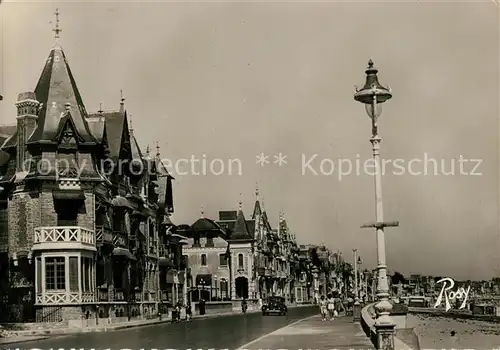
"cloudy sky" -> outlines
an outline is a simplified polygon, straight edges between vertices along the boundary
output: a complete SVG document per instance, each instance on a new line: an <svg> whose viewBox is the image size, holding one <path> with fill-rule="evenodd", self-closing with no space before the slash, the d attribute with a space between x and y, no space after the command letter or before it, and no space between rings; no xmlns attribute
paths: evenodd
<svg viewBox="0 0 500 350"><path fill-rule="evenodd" d="M193 223L204 206L205 216L215 218L218 210L235 208L242 192L245 213L251 215L256 181L272 221L276 223L281 208L300 243L323 243L351 257L351 248L358 248L366 267L373 268L376 262L375 233L359 226L374 219L374 188L372 176L363 170L363 162L371 157L371 125L362 105L353 100L354 85L363 85L367 60L372 57L379 71L380 82L391 86L394 96L385 106L380 121L383 157L403 165L405 172L388 163L383 180L385 220L400 220L400 228L387 230L387 260L390 270L478 279L500 275L500 243L498 222L499 48L498 6L491 2L253 2L67 2L62 3L46 2L3 2L0 8L2 18L1 85L0 123L15 123L14 103L18 92L33 90L54 41L51 23L56 6L61 11L61 41L88 111L117 109L122 88L135 133L144 148L159 141L162 156L174 164L180 159L193 157L224 161L224 174L217 176L208 169L206 175L197 175L181 162L178 170L191 173L184 176L172 169L175 177L176 223ZM345 173L350 161L354 166L353 173L339 178L340 159ZM257 166L256 156L263 152L272 163ZM286 155L287 164L274 164L274 154ZM231 175L227 164L233 159L241 161L241 176L234 161ZM430 159L425 176L424 157L437 159L437 170ZM459 157L470 160L460 171ZM301 166L317 154L303 173ZM356 159L362 167L356 173Z"/></svg>

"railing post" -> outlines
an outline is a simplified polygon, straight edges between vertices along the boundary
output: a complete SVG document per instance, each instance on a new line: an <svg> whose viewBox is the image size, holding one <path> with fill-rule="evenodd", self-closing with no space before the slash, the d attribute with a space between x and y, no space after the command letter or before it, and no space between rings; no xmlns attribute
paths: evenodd
<svg viewBox="0 0 500 350"><path fill-rule="evenodd" d="M395 324L375 324L376 331L377 335L377 350L394 350L394 332Z"/></svg>

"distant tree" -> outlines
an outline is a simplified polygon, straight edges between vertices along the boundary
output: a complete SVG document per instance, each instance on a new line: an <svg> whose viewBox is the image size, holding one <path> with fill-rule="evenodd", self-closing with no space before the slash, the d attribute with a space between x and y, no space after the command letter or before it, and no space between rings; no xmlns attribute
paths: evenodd
<svg viewBox="0 0 500 350"><path fill-rule="evenodd" d="M391 281L393 285L399 284L399 283L403 284L405 282L405 278L404 275L398 272L395 272L391 277Z"/></svg>
<svg viewBox="0 0 500 350"><path fill-rule="evenodd" d="M439 276L440 277L434 277L434 282L436 283L443 278Z"/></svg>

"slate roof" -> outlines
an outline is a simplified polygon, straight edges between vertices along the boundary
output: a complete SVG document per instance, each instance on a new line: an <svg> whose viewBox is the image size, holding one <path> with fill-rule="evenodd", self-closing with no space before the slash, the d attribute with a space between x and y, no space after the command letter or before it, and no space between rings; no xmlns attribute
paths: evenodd
<svg viewBox="0 0 500 350"><path fill-rule="evenodd" d="M272 230L272 228L269 221L267 214L267 213L265 210L262 214L264 225L265 223L266 229L268 232Z"/></svg>
<svg viewBox="0 0 500 350"><path fill-rule="evenodd" d="M229 235L229 241L249 241L253 240L255 227L255 221L251 220L247 221L244 216L242 209L238 210L236 220L232 221L225 221L221 222L228 227Z"/></svg>
<svg viewBox="0 0 500 350"><path fill-rule="evenodd" d="M85 119L87 112L64 53L61 47L57 46L51 50L36 87L34 91L38 101L42 104L38 117L37 127L29 139L28 143L52 143L56 134L62 114L66 111L66 103L71 103L71 115L77 131L84 143L93 144L95 140Z"/></svg>
<svg viewBox="0 0 500 350"><path fill-rule="evenodd" d="M196 231L214 231L221 230L221 227L214 221L210 219L206 218L201 218L191 225L191 230Z"/></svg>
<svg viewBox="0 0 500 350"><path fill-rule="evenodd" d="M105 120L105 124L106 138L108 142L110 157L116 159L120 157L121 146L123 139L129 137L128 130L127 114L125 110L124 112L117 111L113 112L102 113Z"/></svg>
<svg viewBox="0 0 500 350"><path fill-rule="evenodd" d="M103 115L97 114L91 114L87 120L89 127L90 130L95 139L100 143L102 142L104 138L105 128L105 120Z"/></svg>
<svg viewBox="0 0 500 350"><path fill-rule="evenodd" d="M6 148L11 147L16 145L17 141L17 125L15 124L11 124L7 125L0 125L0 147L2 148Z"/></svg>
<svg viewBox="0 0 500 350"><path fill-rule="evenodd" d="M133 133L132 134L132 130L130 130L130 140L131 146L132 160L138 161L142 161L144 158L137 141Z"/></svg>
<svg viewBox="0 0 500 350"><path fill-rule="evenodd" d="M252 214L252 219L254 219L257 217L255 216L259 216L263 213L262 212L259 200L256 200L254 207L253 216Z"/></svg>

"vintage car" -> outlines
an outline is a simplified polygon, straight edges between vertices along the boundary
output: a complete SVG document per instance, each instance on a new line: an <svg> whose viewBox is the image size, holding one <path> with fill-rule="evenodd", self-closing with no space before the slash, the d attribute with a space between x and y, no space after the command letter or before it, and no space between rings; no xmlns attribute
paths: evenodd
<svg viewBox="0 0 500 350"><path fill-rule="evenodd" d="M267 302L262 306L262 315L264 316L272 314L276 314L285 316L287 312L287 307L285 304L285 298L276 296L273 296L268 298Z"/></svg>

